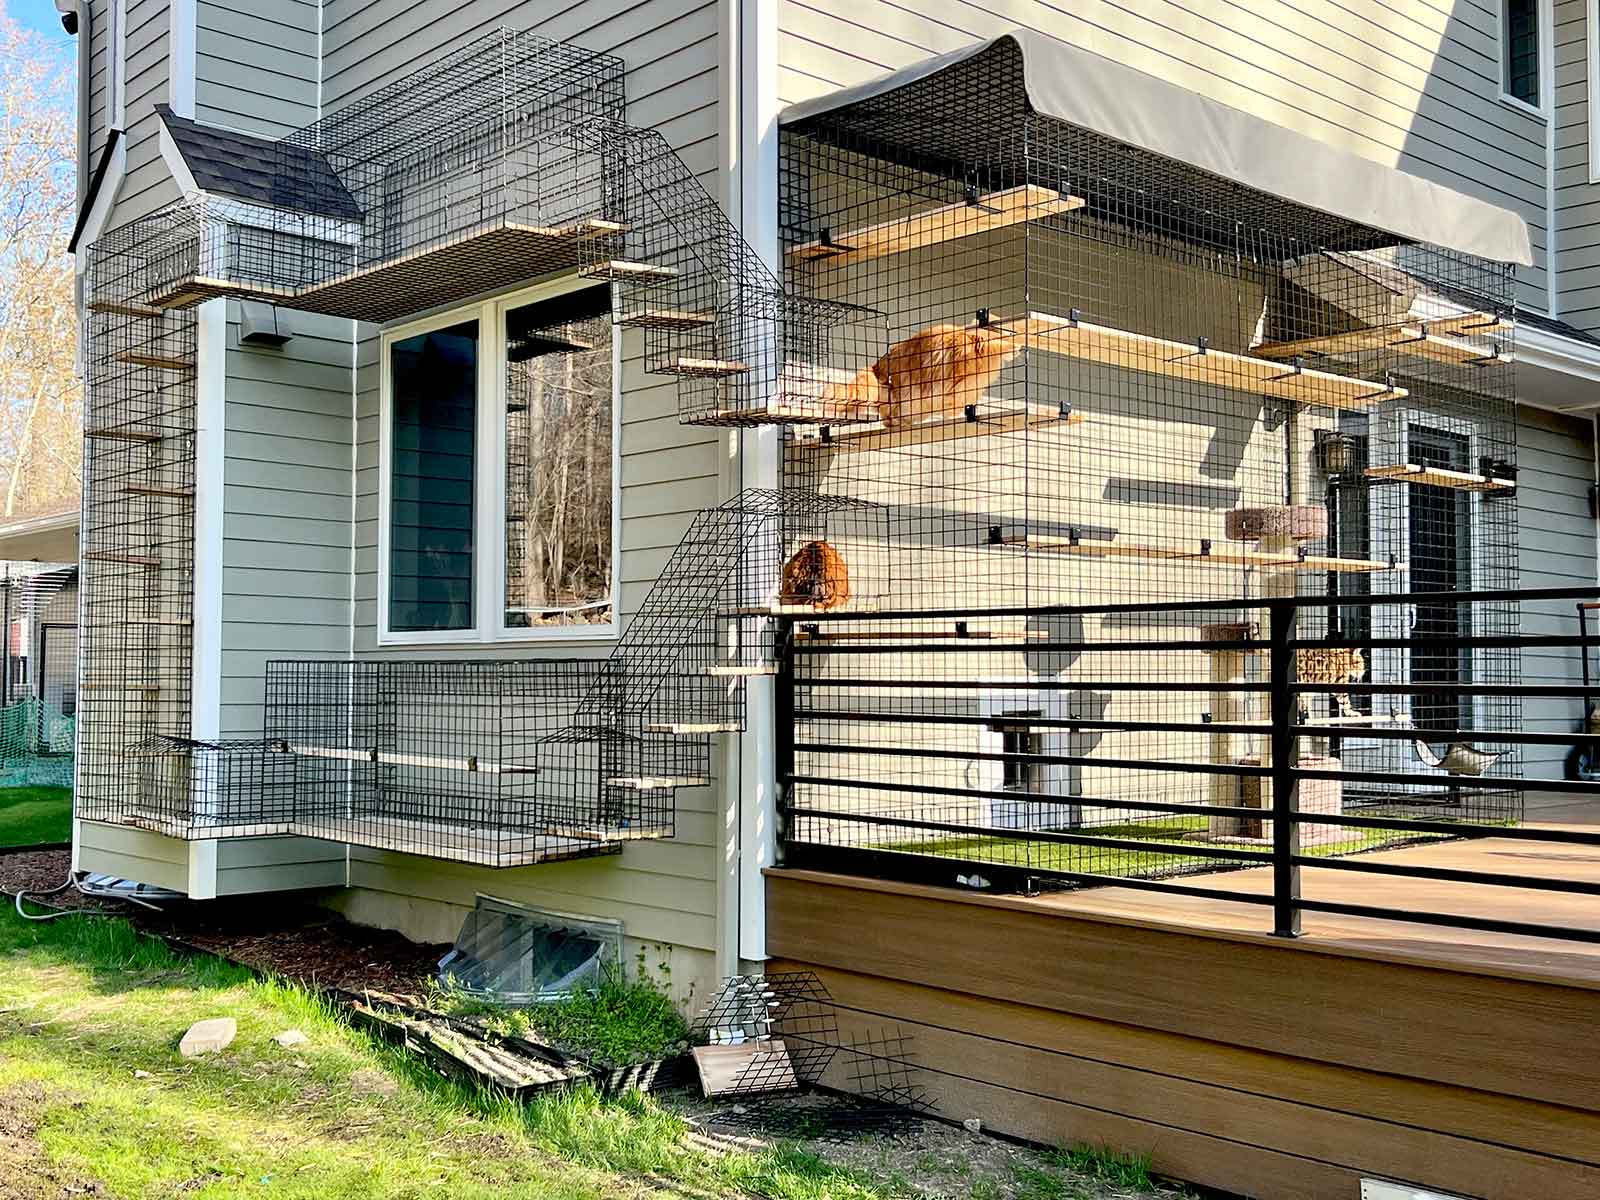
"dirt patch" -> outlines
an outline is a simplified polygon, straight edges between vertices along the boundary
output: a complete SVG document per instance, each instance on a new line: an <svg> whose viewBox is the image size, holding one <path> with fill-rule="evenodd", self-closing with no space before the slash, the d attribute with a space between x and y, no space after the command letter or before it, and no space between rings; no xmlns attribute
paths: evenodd
<svg viewBox="0 0 1600 1200"><path fill-rule="evenodd" d="M135 923L154 932L169 934L188 944L261 970L310 985L359 993L369 990L416 995L437 970L437 963L449 946L413 943L398 933L355 925L326 909L311 905L236 905L223 901L168 906L163 913L136 914Z"/></svg>
<svg viewBox="0 0 1600 1200"><path fill-rule="evenodd" d="M360 993L368 990L417 995L434 972L448 945L417 944L394 932L357 926L319 905L291 900L265 905L256 900L163 903L158 911L123 902L86 897L74 888L56 892L70 871L70 851L60 849L0 853L0 892L28 892L36 907L95 909L126 915L141 927L260 970L312 985Z"/></svg>
<svg viewBox="0 0 1600 1200"><path fill-rule="evenodd" d="M46 1103L45 1093L35 1085L0 1090L0 1200L63 1200L67 1197L103 1196L108 1194L101 1184L51 1163L37 1139L38 1118Z"/></svg>
<svg viewBox="0 0 1600 1200"><path fill-rule="evenodd" d="M883 1109L863 1109L824 1093L744 1099L736 1102L703 1099L696 1094L681 1091L660 1098L695 1129L692 1141L710 1151L737 1149L756 1151L779 1144L793 1145L837 1167L894 1184L913 1195L930 1200L979 1196L992 1200L1042 1200L1045 1196L1069 1200L1180 1200L1194 1193L1160 1187L1155 1192L1128 1190L1045 1158L1038 1150L927 1118L898 1115L885 1120Z"/></svg>

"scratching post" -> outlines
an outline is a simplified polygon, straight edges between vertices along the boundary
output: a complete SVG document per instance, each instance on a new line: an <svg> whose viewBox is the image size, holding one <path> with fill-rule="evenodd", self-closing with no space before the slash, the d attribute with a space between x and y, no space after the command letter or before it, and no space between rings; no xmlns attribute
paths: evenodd
<svg viewBox="0 0 1600 1200"><path fill-rule="evenodd" d="M1305 504L1284 505L1237 509L1227 514L1224 528L1230 540L1257 541L1260 553L1284 560L1282 565L1262 568L1262 592L1264 597L1272 598L1296 595L1296 562L1302 544L1326 538L1328 524L1326 508ZM1240 789L1241 802L1247 806L1268 809L1272 803L1272 788L1269 778L1245 780L1247 786ZM1271 766L1270 740L1265 740L1258 757L1248 761L1248 765ZM1306 788L1307 796L1316 789ZM1259 828L1266 823L1254 822Z"/></svg>
<svg viewBox="0 0 1600 1200"><path fill-rule="evenodd" d="M1204 651L1210 660L1210 679L1213 685L1237 685L1245 683L1245 667L1248 651L1226 647ZM1211 699L1211 720L1218 725L1237 724L1247 719L1246 693L1236 687L1215 686ZM1209 803L1216 806L1236 807L1240 801L1238 777L1230 773L1218 773L1210 776ZM1224 731L1210 733L1210 761L1218 766L1239 762L1238 735ZM1252 628L1247 622L1203 625L1200 640L1207 642L1234 642L1249 639ZM1236 837L1244 835L1240 818L1212 814L1207 825L1212 837Z"/></svg>

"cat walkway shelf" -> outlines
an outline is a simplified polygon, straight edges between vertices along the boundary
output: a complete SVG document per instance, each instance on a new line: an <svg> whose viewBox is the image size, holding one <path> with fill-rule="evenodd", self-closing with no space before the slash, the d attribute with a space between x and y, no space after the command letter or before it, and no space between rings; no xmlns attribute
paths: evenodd
<svg viewBox="0 0 1600 1200"><path fill-rule="evenodd" d="M294 834L345 844L492 867L508 867L620 853L621 844L597 838L526 833L487 826L354 813L347 816L339 815L300 817L287 828Z"/></svg>
<svg viewBox="0 0 1600 1200"><path fill-rule="evenodd" d="M968 201L947 205L910 216L838 233L791 248L786 255L791 264L825 259L832 266L859 262L942 243L1082 208L1086 202L1081 198L1030 184L979 195Z"/></svg>
<svg viewBox="0 0 1600 1200"><path fill-rule="evenodd" d="M1516 483L1511 479L1470 473L1408 463L1368 468L1364 474L1372 479L1433 486L1473 492L1487 492L1515 489Z"/></svg>
<svg viewBox="0 0 1600 1200"><path fill-rule="evenodd" d="M1210 547L1167 546L1081 539L1023 537L1005 537L998 543L1031 551L1097 558L1119 558L1149 561L1176 561L1189 565L1219 567L1275 568L1337 573L1370 573L1407 570L1407 564L1323 556L1302 557L1237 548L1228 544L1214 544Z"/></svg>
<svg viewBox="0 0 1600 1200"><path fill-rule="evenodd" d="M1378 403L1406 397L1407 389L1207 347L1200 341L1183 343L1048 314L1032 313L1025 318L1002 323L1004 327L1026 334L1030 347L1096 363L1254 393L1299 404L1341 410L1365 410Z"/></svg>
<svg viewBox="0 0 1600 1200"><path fill-rule="evenodd" d="M1012 406L995 409L983 405L972 418L960 413L923 421L908 427L889 429L880 421L848 425L840 431L822 425L814 435L796 437L790 448L809 452L828 451L844 454L888 450L929 445L968 438L1007 435L1045 429L1066 427L1083 423L1087 417L1077 412L1061 413L1059 409L1040 406L1023 409Z"/></svg>
<svg viewBox="0 0 1600 1200"><path fill-rule="evenodd" d="M1352 357L1364 351L1387 350L1449 364L1482 365L1513 362L1512 356L1502 350L1497 342L1483 343L1461 339L1510 336L1515 326L1488 313L1475 312L1439 320L1360 329L1317 337L1265 343L1256 348L1257 354L1276 360L1304 357Z"/></svg>
<svg viewBox="0 0 1600 1200"><path fill-rule="evenodd" d="M350 748L317 746L300 744L285 744L272 747L279 752L304 757L340 760L377 765L410 766L431 769L510 775L534 775L539 770L535 765L511 764L479 759L475 756L452 757L384 751L373 748Z"/></svg>

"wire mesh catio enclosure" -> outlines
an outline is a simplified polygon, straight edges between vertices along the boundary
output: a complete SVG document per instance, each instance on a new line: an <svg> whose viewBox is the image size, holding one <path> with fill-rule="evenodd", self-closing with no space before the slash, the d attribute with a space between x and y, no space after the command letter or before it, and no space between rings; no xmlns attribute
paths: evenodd
<svg viewBox="0 0 1600 1200"><path fill-rule="evenodd" d="M1518 749L1494 738L1520 727L1516 696L1461 692L1517 679L1515 599L1460 603L1441 593L1508 591L1518 584L1512 267L1323 212L1048 113L1018 40L1008 37L786 115L780 144L781 230L786 278L793 291L882 313L887 337L867 355L836 353L805 368L818 385L808 420L789 414L783 453L784 488L871 500L887 525L879 616L832 614L794 627L795 782L790 790L790 850L841 847L1110 875L1169 874L1237 863L1270 836L1270 821L1182 813L1183 803L1267 807L1266 611L1237 602L1296 596L1297 674L1327 689L1306 695L1301 766L1412 779L1410 783L1321 780L1300 790L1303 808L1502 822L1518 817ZM1441 744L1469 739L1506 789L1450 787ZM1403 834L1333 828L1304 834L1328 853L1370 848ZM1027 835L1067 830L1055 843Z"/></svg>

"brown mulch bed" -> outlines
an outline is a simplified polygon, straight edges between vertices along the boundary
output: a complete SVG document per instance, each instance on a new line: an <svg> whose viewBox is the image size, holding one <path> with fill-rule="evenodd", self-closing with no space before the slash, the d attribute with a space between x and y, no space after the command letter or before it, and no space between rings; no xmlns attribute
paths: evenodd
<svg viewBox="0 0 1600 1200"><path fill-rule="evenodd" d="M260 897L164 904L159 912L123 902L100 900L71 889L33 900L32 907L95 908L122 913L146 930L267 972L311 985L359 993L369 990L413 995L423 989L449 945L415 944L397 933L355 925L327 909L292 897L273 898L265 904ZM40 893L56 887L68 876L69 850L0 852L0 891Z"/></svg>

